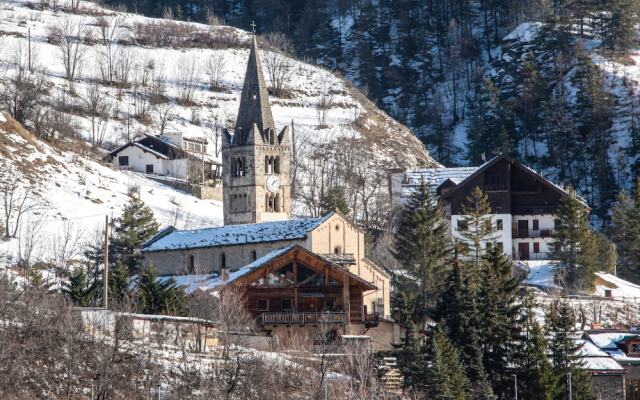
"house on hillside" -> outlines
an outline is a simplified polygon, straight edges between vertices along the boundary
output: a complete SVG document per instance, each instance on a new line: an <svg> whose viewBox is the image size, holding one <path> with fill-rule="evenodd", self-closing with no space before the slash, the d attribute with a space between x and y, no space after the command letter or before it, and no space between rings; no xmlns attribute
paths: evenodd
<svg viewBox="0 0 640 400"><path fill-rule="evenodd" d="M640 332L633 330L625 330L604 329L600 330L591 330L585 331L583 338L587 341L592 343L597 349L611 357L614 360L624 369L624 397L618 397L615 399L636 400L640 400Z"/></svg>
<svg viewBox="0 0 640 400"><path fill-rule="evenodd" d="M244 308L255 318L260 330L267 334L279 337L282 342L294 336L298 342L305 339L311 342L321 333L331 335L336 338L345 335L368 335L374 338L374 349L388 349L393 344L400 343L399 328L393 324L386 323L380 314L373 312L365 306L365 295L378 290L375 285L353 273L346 267L297 245L288 245L268 252L247 265L234 270L224 269L220 274L204 275L184 275L173 278L189 293L196 291L219 291L230 286L242 287L245 294ZM224 296L224 290L219 295Z"/></svg>
<svg viewBox="0 0 640 400"><path fill-rule="evenodd" d="M121 146L109 153L108 159L115 168L135 171L150 174L169 177L184 181L201 183L204 169L204 181L219 180L222 176L222 164L206 153L206 139L180 139L180 145L175 144L167 138L150 135L146 136L136 141ZM201 151L191 151L186 148L192 149Z"/></svg>
<svg viewBox="0 0 640 400"><path fill-rule="evenodd" d="M610 355L599 348L594 343L587 339L581 341L581 346L578 352L582 359L584 368L588 372L593 393L597 399L604 400L625 400L629 399L625 394L625 379L626 369Z"/></svg>
<svg viewBox="0 0 640 400"><path fill-rule="evenodd" d="M460 232L465 229L462 212L462 206L473 189L478 187L487 193L492 211L491 220L498 233L497 245L502 247L507 255L516 260L547 260L551 254L556 222L555 215L562 199L570 195L563 188L553 183L535 171L516 160L505 155L499 155L478 167L448 168L433 168L391 172L389 186L392 206L401 206L416 188L423 183L430 185L442 201L451 226L451 233L454 238L461 239ZM586 211L589 206L581 199Z"/></svg>

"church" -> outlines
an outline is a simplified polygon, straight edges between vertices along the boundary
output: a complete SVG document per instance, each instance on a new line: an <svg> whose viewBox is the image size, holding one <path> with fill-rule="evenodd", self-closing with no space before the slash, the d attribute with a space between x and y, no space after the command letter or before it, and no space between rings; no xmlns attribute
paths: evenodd
<svg viewBox="0 0 640 400"><path fill-rule="evenodd" d="M161 276L172 276L186 288L187 293L197 290L216 290L227 285L239 285L247 290L245 307L255 318L263 333L285 337L300 334L308 335L321 324L329 322L335 335L367 335L372 337L375 349L387 349L400 340L399 328L390 317L390 273L366 257L364 232L337 211L318 218L291 219L291 145L288 127L276 130L261 64L256 36L252 40L235 130L223 132L223 194L224 226L193 230L178 230L172 227L165 228L141 246L145 266L155 266Z"/></svg>

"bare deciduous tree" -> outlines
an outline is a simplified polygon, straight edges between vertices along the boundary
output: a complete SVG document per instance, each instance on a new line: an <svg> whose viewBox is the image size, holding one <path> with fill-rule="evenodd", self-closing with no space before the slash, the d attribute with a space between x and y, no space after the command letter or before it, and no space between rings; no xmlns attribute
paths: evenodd
<svg viewBox="0 0 640 400"><path fill-rule="evenodd" d="M16 237L19 231L22 220L27 214L36 210L40 207L39 203L35 195L35 189L28 183L24 182L15 175L10 176L0 176L0 205L4 227L5 237L10 238Z"/></svg>
<svg viewBox="0 0 640 400"><path fill-rule="evenodd" d="M266 68L270 77L271 87L274 95L280 97L285 96L291 82L294 63L288 54L292 53L293 45L289 38L281 32L273 32L265 35L264 39L271 50L262 53Z"/></svg>
<svg viewBox="0 0 640 400"><path fill-rule="evenodd" d="M174 72L174 76L176 77L176 81L178 93L178 97L181 103L186 105L190 105L193 103L198 73L198 67L197 60L192 58L184 57L178 64L177 62Z"/></svg>
<svg viewBox="0 0 640 400"><path fill-rule="evenodd" d="M206 72L209 79L209 85L211 90L218 90L222 89L222 80L225 74L226 64L224 56L224 52L218 51L209 57L207 63L206 68Z"/></svg>
<svg viewBox="0 0 640 400"><path fill-rule="evenodd" d="M316 108L318 120L318 128L322 129L328 127L326 121L329 110L333 107L334 95L334 91L332 86L330 82L331 77L327 74L321 74L320 87L320 96Z"/></svg>
<svg viewBox="0 0 640 400"><path fill-rule="evenodd" d="M83 97L84 103L91 122L91 144L94 146L101 146L105 136L112 105L109 99L101 90L97 82L95 82L88 86Z"/></svg>
<svg viewBox="0 0 640 400"><path fill-rule="evenodd" d="M73 82L81 73L81 69L84 61L86 50L82 43L82 39L86 32L85 26L80 19L72 17L66 17L60 21L58 25L52 27L50 31L51 40L57 45L60 58L65 70L65 77L69 82Z"/></svg>
<svg viewBox="0 0 640 400"><path fill-rule="evenodd" d="M163 135L168 127L169 127L174 117L174 105L169 102L164 102L153 106L154 124L160 135Z"/></svg>

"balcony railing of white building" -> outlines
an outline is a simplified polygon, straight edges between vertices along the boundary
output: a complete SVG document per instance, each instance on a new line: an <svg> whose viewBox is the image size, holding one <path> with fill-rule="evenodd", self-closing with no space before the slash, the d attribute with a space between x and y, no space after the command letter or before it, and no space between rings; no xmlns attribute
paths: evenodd
<svg viewBox="0 0 640 400"><path fill-rule="evenodd" d="M526 230L514 228L512 231L512 238L551 238L555 236L556 230L551 228L549 229L536 229L538 230L530 229Z"/></svg>

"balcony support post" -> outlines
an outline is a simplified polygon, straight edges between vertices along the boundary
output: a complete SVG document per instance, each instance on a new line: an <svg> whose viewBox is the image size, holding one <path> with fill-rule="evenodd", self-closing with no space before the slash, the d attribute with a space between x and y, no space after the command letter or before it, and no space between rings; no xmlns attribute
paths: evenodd
<svg viewBox="0 0 640 400"><path fill-rule="evenodd" d="M345 322L345 334L351 334L350 325L350 304L349 281L349 276L345 273L343 273L343 307L345 314L346 321Z"/></svg>

